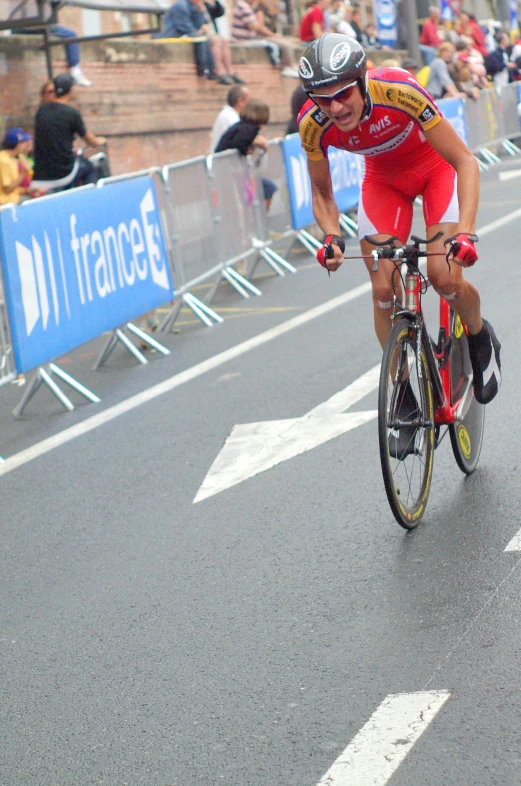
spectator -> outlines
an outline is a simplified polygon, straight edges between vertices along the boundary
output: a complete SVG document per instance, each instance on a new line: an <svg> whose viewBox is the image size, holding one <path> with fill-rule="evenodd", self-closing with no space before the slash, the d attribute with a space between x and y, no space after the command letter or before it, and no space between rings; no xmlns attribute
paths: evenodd
<svg viewBox="0 0 521 786"><path fill-rule="evenodd" d="M401 63L401 68L408 71L412 76L416 79L418 71L418 65L415 60L409 58L405 58Z"/></svg>
<svg viewBox="0 0 521 786"><path fill-rule="evenodd" d="M240 121L240 114L245 105L250 97L250 93L247 87L240 85L235 85L228 90L227 100L227 104L223 106L214 123L212 129L211 134L210 153L214 152L223 134L233 125Z"/></svg>
<svg viewBox="0 0 521 786"><path fill-rule="evenodd" d="M429 76L426 90L435 99L440 99L444 97L463 97L463 94L457 88L449 72L448 65L451 61L455 53L455 46L447 41L439 45L436 58L431 62Z"/></svg>
<svg viewBox="0 0 521 786"><path fill-rule="evenodd" d="M44 103L55 100L55 91L54 84L53 80L49 80L44 82L40 89L40 103Z"/></svg>
<svg viewBox="0 0 521 786"><path fill-rule="evenodd" d="M448 66L449 72L458 90L466 95L473 100L477 100L479 96L479 88L474 84L471 70L469 64L469 60L470 50L465 42L460 41L456 45L456 52Z"/></svg>
<svg viewBox="0 0 521 786"><path fill-rule="evenodd" d="M367 24L362 33L362 46L366 49L389 49L389 47L381 44L380 40L376 34L376 26L372 23Z"/></svg>
<svg viewBox="0 0 521 786"><path fill-rule="evenodd" d="M246 0L236 0L232 22L232 42L247 47L262 47L267 49L271 63L275 66L283 65L280 75L287 77L298 78L298 72L296 68L293 47L289 42L285 42L280 34L274 33L259 20L251 3Z"/></svg>
<svg viewBox="0 0 521 786"><path fill-rule="evenodd" d="M354 31L356 35L356 39L360 44L362 41L362 23L361 10L359 5L353 6L352 15L350 22L350 24Z"/></svg>
<svg viewBox="0 0 521 786"><path fill-rule="evenodd" d="M471 38L473 46L481 54L484 59L487 56L488 52L485 40L485 35L475 17L465 12L461 12L457 20L456 31L460 36L466 36Z"/></svg>
<svg viewBox="0 0 521 786"><path fill-rule="evenodd" d="M289 135L298 132L298 126L297 119L304 104L309 98L300 83L295 89L291 97L291 118L286 129L285 135Z"/></svg>
<svg viewBox="0 0 521 786"><path fill-rule="evenodd" d="M268 151L268 143L266 138L259 133L261 126L267 124L269 120L269 106L263 101L251 98L246 104L241 112L240 121L229 128L221 138L216 148L216 152L233 149L238 150L241 155L248 155L258 148L266 152ZM267 211L277 187L274 182L266 178L262 178L265 207Z"/></svg>
<svg viewBox="0 0 521 786"><path fill-rule="evenodd" d="M196 67L198 76L213 80L218 80L227 85L229 80L221 80L216 72L215 63L211 46L206 37L209 30L209 25L204 0L176 0L164 16L163 31L155 37L160 38L173 38L188 37L192 38L205 37L205 40L197 41L193 44Z"/></svg>
<svg viewBox="0 0 521 786"><path fill-rule="evenodd" d="M514 79L511 72L516 69L515 63L510 62L507 50L509 49L510 43L508 34L504 33L500 33L496 36L497 48L485 58L485 64L487 73L492 79L494 86L499 87L504 86Z"/></svg>
<svg viewBox="0 0 521 786"><path fill-rule="evenodd" d="M460 39L460 36L452 26L451 22L447 19L443 17L439 20L438 32L438 36L440 43L447 41L456 45Z"/></svg>
<svg viewBox="0 0 521 786"><path fill-rule="evenodd" d="M32 138L21 128L14 128L7 131L0 152L0 205L11 204L19 204L21 196L27 191L24 185L31 169L23 160L18 158L23 152L25 143Z"/></svg>
<svg viewBox="0 0 521 786"><path fill-rule="evenodd" d="M425 22L422 27L419 47L423 57L425 65L430 65L437 55L437 49L440 43L438 31L440 16L440 9L436 6L429 7L429 17Z"/></svg>
<svg viewBox="0 0 521 786"><path fill-rule="evenodd" d="M76 42L64 44L66 60L68 65L70 75L74 80L75 84L82 87L91 87L92 83L83 73L80 63L80 45ZM77 33L73 30L59 24L50 26L49 31L51 35L64 40L78 37ZM16 31L25 34L42 34L41 28ZM55 7L59 7L60 3L56 0L51 0L51 6Z"/></svg>
<svg viewBox="0 0 521 786"><path fill-rule="evenodd" d="M330 0L317 0L307 11L302 18L300 26L300 40L304 42L310 42L322 35L325 31L325 24L324 11L330 6Z"/></svg>
<svg viewBox="0 0 521 786"><path fill-rule="evenodd" d="M78 110L70 105L74 82L70 74L61 74L54 78L55 96L54 100L41 104L35 116L34 153L35 164L32 188L46 190L74 187L80 183L95 182L95 169L89 160L76 157L73 150L73 143L75 136L82 137L89 146L103 146L107 140L103 137L98 137L86 130L82 117Z"/></svg>
<svg viewBox="0 0 521 786"><path fill-rule="evenodd" d="M205 0L204 4L209 17L208 22L208 27L212 51L219 82L225 84L244 84L244 81L233 71L231 50L230 45L230 33L228 20L226 16L226 10L219 0L210 1Z"/></svg>
<svg viewBox="0 0 521 786"><path fill-rule="evenodd" d="M339 21L336 28L337 32L341 34L346 35L356 40L356 32L351 23L352 19L352 9L351 5L345 5L344 7L345 9L344 18Z"/></svg>
<svg viewBox="0 0 521 786"><path fill-rule="evenodd" d="M276 0L255 0L251 4L255 11L258 22L274 33L278 33L278 26L279 8Z"/></svg>

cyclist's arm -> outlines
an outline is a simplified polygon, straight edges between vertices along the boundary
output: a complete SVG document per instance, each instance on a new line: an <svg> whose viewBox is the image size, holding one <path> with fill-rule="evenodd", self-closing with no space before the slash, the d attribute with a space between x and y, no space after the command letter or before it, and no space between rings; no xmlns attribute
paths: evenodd
<svg viewBox="0 0 521 786"><path fill-rule="evenodd" d="M339 211L334 198L328 159L323 159L318 161L308 160L308 170L311 182L313 214L317 223L325 235L341 235L339 223Z"/></svg>
<svg viewBox="0 0 521 786"><path fill-rule="evenodd" d="M316 161L308 160L308 169L311 182L313 214L318 225L326 236L331 235L341 237L341 232L339 222L339 211L334 198L328 159ZM343 262L343 250L335 242L332 246L334 253L334 257L328 261L328 269L335 272Z"/></svg>
<svg viewBox="0 0 521 786"><path fill-rule="evenodd" d="M457 190L460 215L457 232L474 233L479 200L479 169L473 155L467 146L452 127L446 118L442 118L434 127L428 130L423 130L426 139L445 160L455 168L458 177Z"/></svg>

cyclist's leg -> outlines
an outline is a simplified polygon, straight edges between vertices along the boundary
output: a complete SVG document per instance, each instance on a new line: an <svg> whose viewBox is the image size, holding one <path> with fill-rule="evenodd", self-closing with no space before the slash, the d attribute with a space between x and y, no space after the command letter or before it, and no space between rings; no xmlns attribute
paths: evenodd
<svg viewBox="0 0 521 786"><path fill-rule="evenodd" d="M458 228L459 214L457 191L457 178L455 170L446 162L440 160L430 165L429 171L425 172L426 184L423 194L423 209L427 232L427 237L431 237L441 230L444 235L437 241L429 246L429 250L443 254L447 251L443 241L455 234ZM462 268L454 263L449 267L443 256L428 258L428 276L435 290L449 301L451 306L465 323L472 334L479 333L483 326L481 315L479 294L476 288L464 278Z"/></svg>
<svg viewBox="0 0 521 786"><path fill-rule="evenodd" d="M413 209L412 199L399 192L383 179L365 176L362 184L358 212L358 226L361 250L364 255L370 254L376 247L362 239L366 234L382 242L393 236L398 237L401 243L406 243L411 230ZM373 260L365 260L372 284L375 332L382 347L384 346L392 326L391 320L393 292L391 278L395 265L389 260L379 260L378 272L372 272ZM401 293L399 277L395 276L396 294L400 297Z"/></svg>

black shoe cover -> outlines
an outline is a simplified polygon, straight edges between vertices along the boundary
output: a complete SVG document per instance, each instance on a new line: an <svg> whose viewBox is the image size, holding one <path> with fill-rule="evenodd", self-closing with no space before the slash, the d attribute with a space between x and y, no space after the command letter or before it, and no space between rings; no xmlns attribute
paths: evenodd
<svg viewBox="0 0 521 786"><path fill-rule="evenodd" d="M483 327L479 334L473 335L468 335L469 352L473 371L473 380L475 399L482 404L487 404L495 397L501 384L501 369L500 352L501 346L490 323L483 319Z"/></svg>

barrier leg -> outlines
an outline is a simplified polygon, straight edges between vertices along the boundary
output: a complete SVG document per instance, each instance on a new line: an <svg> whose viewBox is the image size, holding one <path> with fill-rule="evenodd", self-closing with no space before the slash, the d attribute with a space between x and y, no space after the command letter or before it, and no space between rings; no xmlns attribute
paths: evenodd
<svg viewBox="0 0 521 786"><path fill-rule="evenodd" d="M499 163L500 161L499 157L491 151L484 147L479 148L479 152L485 159L489 163Z"/></svg>
<svg viewBox="0 0 521 786"><path fill-rule="evenodd" d="M255 286L231 267L225 267L223 270L223 275L233 288L245 298L250 298L250 293L257 296L262 296L262 291Z"/></svg>
<svg viewBox="0 0 521 786"><path fill-rule="evenodd" d="M135 358L139 362L144 365L149 363L147 359L133 342L125 334L121 328L118 328L112 331L112 334L106 344L102 349L93 367L94 370L98 370L105 362L116 346L119 340L125 347Z"/></svg>
<svg viewBox="0 0 521 786"><path fill-rule="evenodd" d="M261 250L261 254L262 258L266 261L273 267L273 263L280 266L287 271L292 273L296 273L297 269L280 255L269 247L266 247ZM268 259L271 259L271 264Z"/></svg>
<svg viewBox="0 0 521 786"><path fill-rule="evenodd" d="M173 330L173 325L179 314L182 306L182 299L177 299L168 313L164 320L159 324L159 330L163 332L169 332Z"/></svg>
<svg viewBox="0 0 521 786"><path fill-rule="evenodd" d="M315 256L317 251L322 245L315 237L310 234L307 230L302 229L297 232L297 238L302 244L309 252L313 256Z"/></svg>
<svg viewBox="0 0 521 786"><path fill-rule="evenodd" d="M521 154L521 149L514 144L514 143L507 139L502 139L501 143L503 147L509 155L514 156Z"/></svg>
<svg viewBox="0 0 521 786"><path fill-rule="evenodd" d="M71 376L58 366L50 362L49 367L52 373L57 376L82 395L93 403L99 403L101 399L91 391Z"/></svg>
<svg viewBox="0 0 521 786"><path fill-rule="evenodd" d="M488 171L488 166L480 159L475 155L474 156L474 157L478 165L479 170L485 172L483 171Z"/></svg>
<svg viewBox="0 0 521 786"><path fill-rule="evenodd" d="M129 331L140 338L142 342L147 344L152 347L165 356L169 355L170 351L163 345L159 342L153 338L147 333L136 326L133 323L129 322L126 326Z"/></svg>
<svg viewBox="0 0 521 786"><path fill-rule="evenodd" d="M183 297L185 303L208 327L212 326L211 318L216 322L221 323L224 321L222 317L214 311L207 305L190 293L186 293Z"/></svg>
<svg viewBox="0 0 521 786"><path fill-rule="evenodd" d="M340 213L339 220L340 225L344 232L352 238L357 237L358 233L358 225L350 216L346 214Z"/></svg>
<svg viewBox="0 0 521 786"><path fill-rule="evenodd" d="M50 374L43 366L36 369L32 379L20 402L13 411L13 415L16 417L20 416L31 398L33 397L43 382L47 386L65 408L69 411L74 411L74 405L52 378L52 369Z"/></svg>

